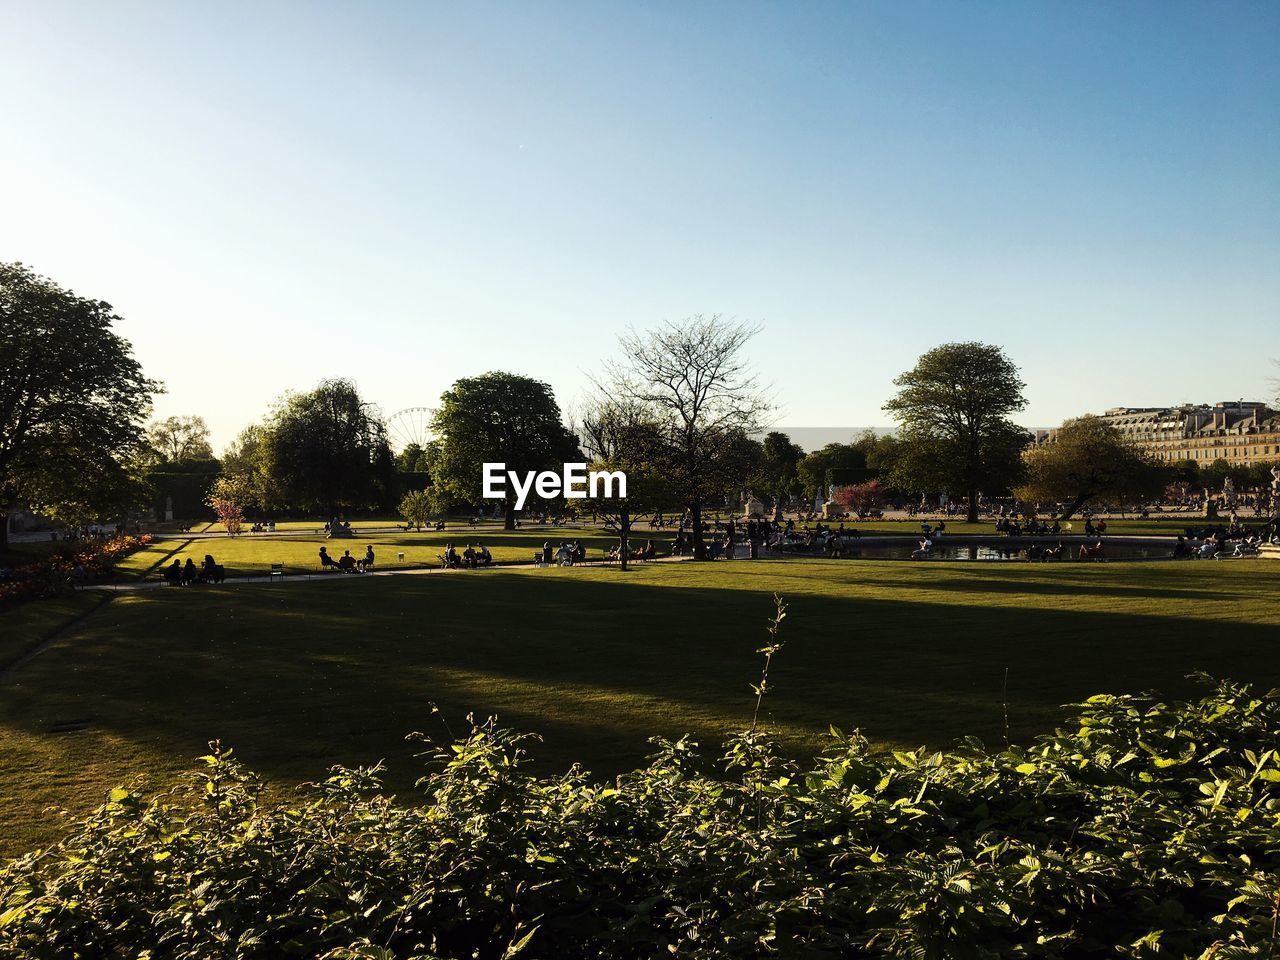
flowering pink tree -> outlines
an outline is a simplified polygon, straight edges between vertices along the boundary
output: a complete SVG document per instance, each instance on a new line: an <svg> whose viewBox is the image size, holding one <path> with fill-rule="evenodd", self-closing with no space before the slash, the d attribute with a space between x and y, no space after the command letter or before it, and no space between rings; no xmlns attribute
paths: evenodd
<svg viewBox="0 0 1280 960"><path fill-rule="evenodd" d="M843 507L847 512L865 513L878 507L882 500L881 486L878 480L873 479L865 483L852 485L837 486L832 493L832 499Z"/></svg>
<svg viewBox="0 0 1280 960"><path fill-rule="evenodd" d="M215 481L206 503L214 510L219 522L223 524L229 537L235 537L241 530L244 518L244 491L241 484L235 480L225 477L221 477Z"/></svg>

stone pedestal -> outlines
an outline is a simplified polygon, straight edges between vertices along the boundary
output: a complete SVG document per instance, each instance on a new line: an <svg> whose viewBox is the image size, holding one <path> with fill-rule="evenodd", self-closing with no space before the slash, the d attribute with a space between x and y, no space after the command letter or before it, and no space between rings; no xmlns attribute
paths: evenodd
<svg viewBox="0 0 1280 960"><path fill-rule="evenodd" d="M846 512L845 507L833 500L829 500L822 505L822 514L825 519L831 519L840 517Z"/></svg>
<svg viewBox="0 0 1280 960"><path fill-rule="evenodd" d="M744 519L763 519L765 512L765 504L753 496L747 498L747 500L744 506Z"/></svg>

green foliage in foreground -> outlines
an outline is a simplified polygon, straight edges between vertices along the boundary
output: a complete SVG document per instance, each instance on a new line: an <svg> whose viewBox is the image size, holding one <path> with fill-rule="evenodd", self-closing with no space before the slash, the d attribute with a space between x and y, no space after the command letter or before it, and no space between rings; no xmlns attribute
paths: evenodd
<svg viewBox="0 0 1280 960"><path fill-rule="evenodd" d="M64 844L12 862L0 876L0 954L9 957L271 957L386 958L880 956L928 957L1271 956L1280 901L1280 695L1224 683L1199 702L1170 705L1132 697L1098 696L1077 707L1078 729L1042 738L1032 748L990 753L975 742L951 752L874 755L862 737L836 734L826 758L804 773L751 733L733 739L715 773L703 772L690 742L661 742L650 765L607 786L589 783L577 771L544 780L523 771L523 738L483 724L456 742L431 749L422 805L402 806L382 793L376 769L338 770L292 808L259 806L256 780L217 748L191 783L152 799L122 788Z"/></svg>

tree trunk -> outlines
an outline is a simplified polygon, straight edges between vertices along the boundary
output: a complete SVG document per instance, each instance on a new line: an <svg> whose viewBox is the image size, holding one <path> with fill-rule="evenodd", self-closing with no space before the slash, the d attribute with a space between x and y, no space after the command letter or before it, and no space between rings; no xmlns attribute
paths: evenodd
<svg viewBox="0 0 1280 960"><path fill-rule="evenodd" d="M1061 522L1065 522L1071 519L1074 514L1089 498L1089 494L1085 493L1078 496L1076 498L1057 519Z"/></svg>
<svg viewBox="0 0 1280 960"><path fill-rule="evenodd" d="M694 560L706 560L706 549L703 534L700 503L692 503L690 507L692 553Z"/></svg>
<svg viewBox="0 0 1280 960"><path fill-rule="evenodd" d="M10 516L12 508L12 504L8 502L4 502L0 511L0 557L6 556L9 548L9 532Z"/></svg>
<svg viewBox="0 0 1280 960"><path fill-rule="evenodd" d="M979 495L977 490L970 490L968 493L968 501L967 522L972 523L977 523L979 518L978 507L978 497Z"/></svg>
<svg viewBox="0 0 1280 960"><path fill-rule="evenodd" d="M515 519L516 511L514 505L510 501L506 501L504 508L504 530L508 531L512 531L516 529L515 524Z"/></svg>
<svg viewBox="0 0 1280 960"><path fill-rule="evenodd" d="M624 510L620 513L619 522L620 554L620 569L625 572L628 568L629 548L629 536L631 524L631 520L628 512Z"/></svg>

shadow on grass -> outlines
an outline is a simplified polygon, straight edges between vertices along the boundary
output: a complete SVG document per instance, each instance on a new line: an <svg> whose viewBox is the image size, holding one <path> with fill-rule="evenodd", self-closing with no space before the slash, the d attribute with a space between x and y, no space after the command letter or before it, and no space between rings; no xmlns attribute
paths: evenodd
<svg viewBox="0 0 1280 960"><path fill-rule="evenodd" d="M64 738L104 735L136 742L140 751L196 755L215 736L231 744L258 771L285 783L317 777L328 764L391 760L393 786L407 788L419 768L402 736L414 728L443 733L429 706L435 701L456 731L470 711L546 737L536 756L557 769L577 760L599 773L612 774L642 762L650 735L692 734L711 744L748 721L770 599L788 565L734 565L720 586L688 586L695 572L647 571L635 577L558 572L371 578L335 591L309 584L123 596L25 668L7 690L0 723L45 738L61 723L88 720L87 728ZM800 754L813 749L829 724L859 728L886 745L943 744L967 734L998 743L1003 733L1002 683L1008 667L1010 723L1015 740L1049 729L1061 718L1060 705L1103 690L1131 692L1155 688L1172 697L1192 691L1185 675L1196 668L1266 686L1280 682L1276 626L1226 619L1221 601L1186 603L1151 594L1145 607L1129 611L905 601L883 593L874 581L862 593L794 595L766 709L786 747ZM925 593L939 583L926 580L915 587Z"/></svg>

